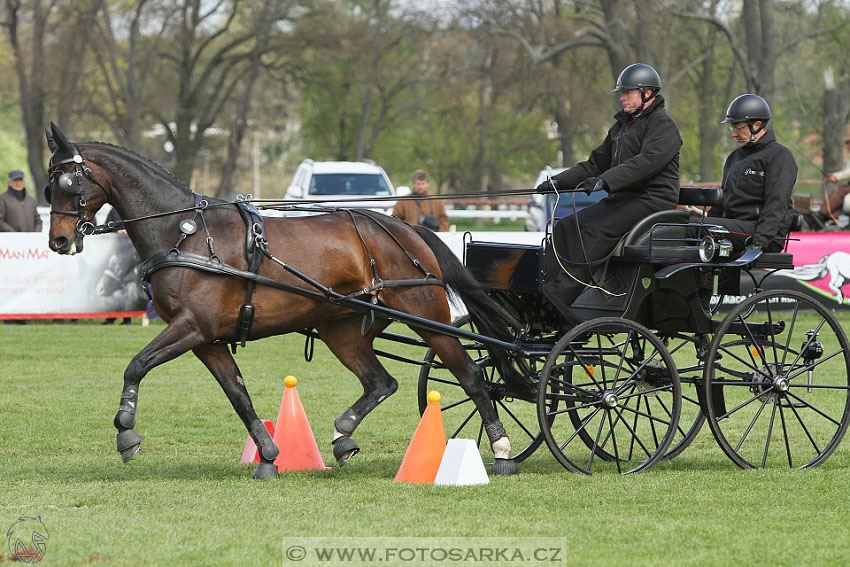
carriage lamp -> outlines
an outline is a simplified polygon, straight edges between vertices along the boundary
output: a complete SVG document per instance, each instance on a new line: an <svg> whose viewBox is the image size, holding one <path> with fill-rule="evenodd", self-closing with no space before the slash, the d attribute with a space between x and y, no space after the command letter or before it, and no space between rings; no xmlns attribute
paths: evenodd
<svg viewBox="0 0 850 567"><path fill-rule="evenodd" d="M732 242L726 238L717 238L723 233L716 231L709 235L705 236L700 242L699 247L699 256L701 261L706 263L719 258L727 258L731 255L732 249Z"/></svg>
<svg viewBox="0 0 850 567"><path fill-rule="evenodd" d="M807 392L812 393L813 373L813 369L810 365L822 356L824 352L823 343L818 340L818 333L814 330L810 330L805 333L807 339L803 342L801 355L805 364L809 367L807 371Z"/></svg>

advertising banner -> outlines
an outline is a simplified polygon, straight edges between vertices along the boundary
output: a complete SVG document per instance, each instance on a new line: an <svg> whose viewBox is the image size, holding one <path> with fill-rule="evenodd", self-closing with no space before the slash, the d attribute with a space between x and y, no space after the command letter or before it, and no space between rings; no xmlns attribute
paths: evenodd
<svg viewBox="0 0 850 567"><path fill-rule="evenodd" d="M0 319L59 318L80 318L142 316L146 307L146 297L140 283L139 272L140 260L126 234L108 234L86 239L84 252L71 256L60 255L49 250L47 233L0 233Z"/></svg>
<svg viewBox="0 0 850 567"><path fill-rule="evenodd" d="M0 319L57 318L84 318L140 316L145 312L146 296L140 282L139 266L141 262L126 234L106 234L86 239L84 252L73 256L58 255L49 249L45 233L0 233ZM763 281L763 289L788 289L799 290L811 295L832 310L850 310L850 232L814 233L792 233L788 249L794 256L795 270L780 270ZM477 232L472 234L472 240L540 245L545 235L538 232ZM729 309L751 292L753 286L750 277L742 273L740 297L724 296L722 309ZM440 237L462 258L464 233L439 233ZM755 272L757 282L762 274Z"/></svg>
<svg viewBox="0 0 850 567"><path fill-rule="evenodd" d="M850 240L850 232L807 232L791 234L788 250L793 256L795 268L791 270L780 270L770 275L762 285L762 289L786 289L802 291L818 300L827 308L833 310L850 310ZM746 294L751 292L753 287L752 280L745 274L741 276L741 293ZM724 297L724 304L735 304L744 299L740 297ZM765 272L756 270L754 275L758 281Z"/></svg>

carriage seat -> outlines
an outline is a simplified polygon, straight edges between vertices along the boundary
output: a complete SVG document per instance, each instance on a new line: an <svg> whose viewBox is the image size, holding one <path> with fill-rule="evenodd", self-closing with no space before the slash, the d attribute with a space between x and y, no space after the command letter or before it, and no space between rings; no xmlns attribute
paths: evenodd
<svg viewBox="0 0 850 567"><path fill-rule="evenodd" d="M691 214L689 210L677 209L653 213L636 224L623 239L615 256L633 260L648 260L669 262L692 261L699 261L697 242L687 242L684 238L667 239L651 239L651 231L655 225L674 225L687 224ZM688 206L716 206L722 202L722 189L718 187L707 187L685 186L680 188L678 204Z"/></svg>

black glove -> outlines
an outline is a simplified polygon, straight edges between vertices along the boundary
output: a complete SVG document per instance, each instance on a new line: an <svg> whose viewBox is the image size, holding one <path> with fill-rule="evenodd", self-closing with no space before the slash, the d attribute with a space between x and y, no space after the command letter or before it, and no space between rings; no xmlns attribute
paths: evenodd
<svg viewBox="0 0 850 567"><path fill-rule="evenodd" d="M556 178L548 178L542 182L535 188L535 192L543 194L553 193L558 188L558 184Z"/></svg>
<svg viewBox="0 0 850 567"><path fill-rule="evenodd" d="M578 189L583 190L588 195L594 192L607 189L608 188L607 184L603 178L597 177L589 177L579 184Z"/></svg>

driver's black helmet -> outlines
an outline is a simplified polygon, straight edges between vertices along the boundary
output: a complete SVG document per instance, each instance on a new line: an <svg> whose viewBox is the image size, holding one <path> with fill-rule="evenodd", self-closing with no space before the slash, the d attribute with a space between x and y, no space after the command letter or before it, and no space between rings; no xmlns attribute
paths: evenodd
<svg viewBox="0 0 850 567"><path fill-rule="evenodd" d="M760 121L764 124L772 118L771 110L767 102L761 97L755 94L743 94L734 99L729 105L726 114L726 118L720 123L733 123L746 122L751 124L755 121Z"/></svg>
<svg viewBox="0 0 850 567"><path fill-rule="evenodd" d="M620 74L615 85L614 91L618 91L638 89L642 92L647 88L652 88L654 93L658 92L662 86L661 78L652 66L641 63L636 63L626 67Z"/></svg>

